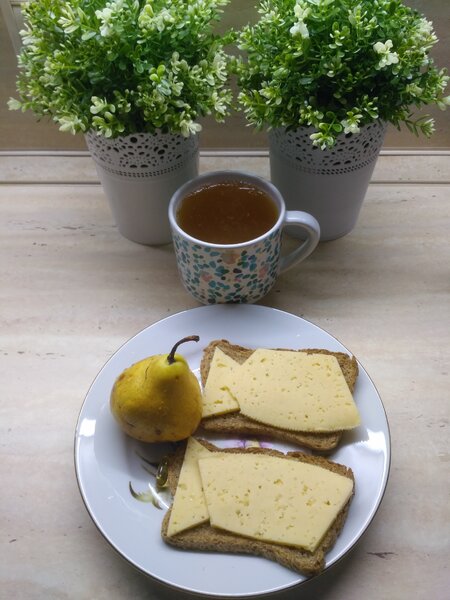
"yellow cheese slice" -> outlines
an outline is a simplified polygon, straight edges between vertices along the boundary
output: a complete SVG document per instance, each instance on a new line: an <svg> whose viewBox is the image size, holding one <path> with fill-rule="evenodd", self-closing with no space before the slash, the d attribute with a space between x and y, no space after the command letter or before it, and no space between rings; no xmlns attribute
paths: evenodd
<svg viewBox="0 0 450 600"><path fill-rule="evenodd" d="M177 487L172 506L171 513L168 525L167 535L172 536L182 531L196 526L209 520L209 515L204 496L202 486L198 465L198 458L213 455L210 451L193 438L189 438L186 449Z"/></svg>
<svg viewBox="0 0 450 600"><path fill-rule="evenodd" d="M240 365L223 352L220 348L216 348L211 363L210 368L203 392L203 399L202 418L214 415L220 415L238 411L239 405L227 387L230 380L233 369Z"/></svg>
<svg viewBox="0 0 450 600"><path fill-rule="evenodd" d="M268 542L302 548L313 552L352 494L353 480L323 468L293 460L266 455L248 454L215 454L211 457L198 459L204 492L212 526L243 536Z"/></svg>
<svg viewBox="0 0 450 600"><path fill-rule="evenodd" d="M241 365L230 373L229 389L238 402L242 414L259 422L281 428L296 431L337 431L354 428L360 423L359 413L338 362L335 356L324 354L309 354L302 352L258 349Z"/></svg>

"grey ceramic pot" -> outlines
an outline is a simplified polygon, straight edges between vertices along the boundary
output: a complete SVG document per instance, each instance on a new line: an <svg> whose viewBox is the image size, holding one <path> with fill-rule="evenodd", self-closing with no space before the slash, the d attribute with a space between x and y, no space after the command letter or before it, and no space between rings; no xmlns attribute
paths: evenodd
<svg viewBox="0 0 450 600"><path fill-rule="evenodd" d="M300 210L312 214L320 224L321 234L321 241L333 240L349 233L355 226L384 139L386 123L376 121L361 128L361 133L348 135L341 134L333 148L322 150L313 146L309 136L316 130L312 128L300 128L289 132L282 128L274 129L269 132L270 166L271 180L283 195L288 210ZM288 231L294 236L296 232Z"/></svg>
<svg viewBox="0 0 450 600"><path fill-rule="evenodd" d="M198 175L199 152L198 147L198 136L184 137L180 134L160 133L153 134L141 133L110 139L100 136L92 131L85 135L87 145L95 164L105 194L109 202L112 214L119 231L125 238L138 243L148 245L159 245L172 242L168 216L168 206L173 193L184 183Z"/></svg>

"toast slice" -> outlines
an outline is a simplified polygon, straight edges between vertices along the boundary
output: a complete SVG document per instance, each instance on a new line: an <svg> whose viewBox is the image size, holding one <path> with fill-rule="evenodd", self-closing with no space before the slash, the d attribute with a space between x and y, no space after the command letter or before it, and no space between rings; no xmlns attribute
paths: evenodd
<svg viewBox="0 0 450 600"><path fill-rule="evenodd" d="M291 443L325 453L334 449L340 442L343 431L323 432L297 432L265 425L236 412L219 416L210 416L202 419L200 426L204 431L223 434L242 435L250 435L275 439ZM226 340L213 340L204 350L200 366L201 384L205 385L216 346L241 365L252 354L254 350L233 344ZM358 367L356 359L343 352L333 352L323 349L305 349L298 352L330 354L336 356L349 388L352 393L358 376Z"/></svg>
<svg viewBox="0 0 450 600"><path fill-rule="evenodd" d="M233 533L215 528L208 523L204 523L170 536L166 535L170 517L171 509L166 513L162 523L161 534L164 541L170 545L186 550L246 554L263 557L276 562L303 575L308 576L316 575L324 569L326 553L332 548L345 522L352 496L336 518L315 551L311 552L296 548L243 537ZM280 456L289 460L296 460L319 466L349 478L354 482L354 478L352 470L346 466L331 462L321 456L313 456L298 452L292 452L285 454L273 449L256 447L243 448L231 448L221 449L204 440L196 439L210 450L217 452L248 453L265 453L274 456ZM168 486L174 496L183 462L186 445L182 444L173 455L169 457Z"/></svg>

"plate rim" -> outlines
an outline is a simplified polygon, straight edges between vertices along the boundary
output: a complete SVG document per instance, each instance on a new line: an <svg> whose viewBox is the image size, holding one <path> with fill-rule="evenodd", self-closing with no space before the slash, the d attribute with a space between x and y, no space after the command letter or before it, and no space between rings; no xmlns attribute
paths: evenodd
<svg viewBox="0 0 450 600"><path fill-rule="evenodd" d="M227 600L235 598L268 598L284 592L302 587L327 575L350 554L365 535L376 516L385 496L390 475L392 458L391 432L386 410L380 394L373 380L356 355L335 336L309 319L281 309L263 305L253 304L240 304L236 305L214 304L200 306L181 310L156 320L136 332L119 345L116 349L103 364L90 384L85 394L78 413L74 434L73 447L73 460L77 486L85 508L91 520L102 537L121 559L136 570L158 584L172 591L180 591L194 596ZM381 488L376 503L363 528L342 554L331 565L327 566L318 574L273 590L240 594L236 593L228 593L222 594L213 592L194 590L163 579L136 564L116 546L101 526L96 517L90 509L88 499L85 494L85 489L81 482L80 466L77 458L81 436L79 432L82 414L91 391L108 363L129 343L144 332L163 322L195 312L222 309L234 311L237 307L241 310L257 310L273 312L302 321L330 337L347 352L356 358L359 368L363 371L376 393L383 413L386 430L384 437L386 447L383 476L380 482Z"/></svg>

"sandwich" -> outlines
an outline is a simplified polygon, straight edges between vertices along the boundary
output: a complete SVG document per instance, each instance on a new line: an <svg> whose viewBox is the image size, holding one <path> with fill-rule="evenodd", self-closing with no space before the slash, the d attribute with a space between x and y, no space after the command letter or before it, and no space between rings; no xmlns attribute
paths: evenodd
<svg viewBox="0 0 450 600"><path fill-rule="evenodd" d="M358 375L358 365L355 358L343 352L334 352L323 349L281 350L256 350L233 344L226 340L214 340L203 351L200 367L200 373L204 394L204 408L200 428L207 433L266 437L280 441L291 443L323 453L329 452L338 445L345 430L358 426L360 422L359 413L352 396ZM300 388L313 397L315 372L319 374L318 385L323 398L316 406L306 398L307 409L303 410L302 398L295 396ZM281 402L283 393L288 402L294 402L293 410L301 413L291 419L289 411L282 417ZM258 401L264 394L267 399L267 410L263 415ZM273 373L277 374L271 388L262 391L261 386L272 377ZM327 417L324 421L319 415L319 411ZM261 365L267 359L264 373ZM270 371L272 356L276 358ZM290 370L283 365L285 361Z"/></svg>
<svg viewBox="0 0 450 600"><path fill-rule="evenodd" d="M321 457L298 452L283 453L266 447L231 448L221 449L204 440L189 438L187 443L183 443L169 459L167 484L174 497L173 503L163 519L161 533L163 539L167 544L183 550L246 554L263 557L306 576L318 574L324 569L326 553L331 549L343 527L354 492L354 477L351 469Z"/></svg>

